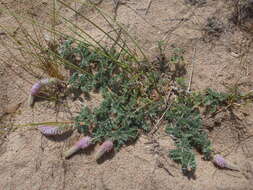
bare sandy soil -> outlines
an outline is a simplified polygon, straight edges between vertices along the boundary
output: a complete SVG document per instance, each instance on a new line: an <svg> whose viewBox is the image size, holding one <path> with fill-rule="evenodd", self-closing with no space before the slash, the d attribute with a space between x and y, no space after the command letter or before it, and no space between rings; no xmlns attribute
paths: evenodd
<svg viewBox="0 0 253 190"><path fill-rule="evenodd" d="M204 119L204 126L210 130L209 135L215 151L220 153L240 167L240 172L217 169L212 163L202 160L199 154L197 158L198 167L196 173L196 179L188 179L182 174L179 166L167 157L168 150L174 147L172 139L164 134L162 126L155 136L156 143L146 144L151 140L143 135L135 144L123 148L118 152L110 155L102 163L93 162L93 151L91 150L77 154L68 160L63 159L62 152L68 148L79 138L80 134L75 133L69 138L61 141L49 139L43 136L33 127L19 127L12 131L10 126L35 122L71 120L79 111L82 104L78 101L69 102L69 108L56 111L53 105L43 102L35 105L33 109L29 108L26 100L31 85L36 79L14 68L20 75L19 76L1 62L0 67L0 110L1 124L0 131L0 189L7 190L40 190L73 189L122 190L128 189L139 190L165 189L184 190L210 190L249 190L253 188L253 108L251 103L239 107L233 116L227 109L210 119ZM192 90L202 90L210 87L220 91L227 91L226 85L232 87L238 85L242 93L253 89L253 64L252 33L244 31L237 27L228 19L231 15L231 4L226 0L189 1L177 0L153 0L148 11L145 11L149 4L149 0L128 0L118 6L116 19L128 27L130 33L139 41L146 53L152 59L158 54L157 42L162 39L167 45L165 53L170 56L172 44L185 50L185 57L188 73L186 77L190 77L193 56L194 69L192 83ZM47 0L39 1L27 1L5 0L5 4L17 11L23 10L26 15L31 15L45 23L50 21L47 10L51 5L51 1ZM59 11L69 18L74 20L88 32L100 39L102 35L80 17L59 6ZM75 8L92 19L100 26L109 30L109 26L90 8L77 4ZM214 16L219 20L222 30L212 35L202 30L206 25L208 19ZM98 6L113 16L115 4L113 0L104 0ZM91 101L84 100L86 105L94 106L99 100L99 96L94 94ZM6 114L6 109L21 102L21 106L13 113ZM7 15L1 14L0 19L1 24L9 22ZM159 154L152 153L151 149L156 149L159 144ZM192 5L194 2L207 2L200 5ZM57 28L64 28L60 19ZM2 47L1 56L5 56L6 50ZM68 5L75 6L73 2L67 0ZM19 77L26 77L30 82ZM6 40L4 34L1 39Z"/></svg>

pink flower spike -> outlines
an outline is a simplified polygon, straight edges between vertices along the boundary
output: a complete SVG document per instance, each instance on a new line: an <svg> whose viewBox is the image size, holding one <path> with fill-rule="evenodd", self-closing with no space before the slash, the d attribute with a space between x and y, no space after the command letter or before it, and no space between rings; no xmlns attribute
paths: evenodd
<svg viewBox="0 0 253 190"><path fill-rule="evenodd" d="M74 154L76 152L81 149L84 149L88 147L92 144L92 138L88 136L82 138L77 142L76 142L74 146L69 149L69 150L64 153L64 157L67 158Z"/></svg>
<svg viewBox="0 0 253 190"><path fill-rule="evenodd" d="M225 168L226 164L226 162L224 158L220 155L215 155L214 158L213 163L221 168Z"/></svg>
<svg viewBox="0 0 253 190"><path fill-rule="evenodd" d="M60 135L61 133L61 132L57 126L39 126L38 129L43 135L49 136L56 135Z"/></svg>
<svg viewBox="0 0 253 190"><path fill-rule="evenodd" d="M111 151L113 148L113 142L110 140L108 140L104 142L99 148L95 156L96 161L97 160L101 158L105 153Z"/></svg>
<svg viewBox="0 0 253 190"><path fill-rule="evenodd" d="M76 142L75 146L80 148L81 149L87 148L90 144L91 146L92 140L92 138L88 136L87 136L85 137L84 137L77 142Z"/></svg>
<svg viewBox="0 0 253 190"><path fill-rule="evenodd" d="M55 84L60 84L62 81L56 78L46 78L42 79L34 84L31 89L30 92L29 96L28 101L29 106L32 107L34 104L35 100L35 96L37 96L40 92L43 87L45 87Z"/></svg>
<svg viewBox="0 0 253 190"><path fill-rule="evenodd" d="M57 80L59 79L53 78L45 78L43 79L42 79L34 84L31 89L31 95L33 96L37 95L40 91L41 88L45 86L47 86L51 84L55 84L61 81Z"/></svg>
<svg viewBox="0 0 253 190"><path fill-rule="evenodd" d="M38 82L34 84L31 89L31 95L34 96L38 94L40 90L40 89L42 86L40 82Z"/></svg>
<svg viewBox="0 0 253 190"><path fill-rule="evenodd" d="M221 168L233 170L239 171L238 167L237 167L226 160L220 155L219 156L218 154L214 156L213 163L217 166Z"/></svg>

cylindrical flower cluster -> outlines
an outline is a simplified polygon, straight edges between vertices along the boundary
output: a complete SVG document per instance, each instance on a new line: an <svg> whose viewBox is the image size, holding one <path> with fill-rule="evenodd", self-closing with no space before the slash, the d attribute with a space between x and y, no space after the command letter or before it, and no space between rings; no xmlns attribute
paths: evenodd
<svg viewBox="0 0 253 190"><path fill-rule="evenodd" d="M35 98L34 97L39 94L41 90L43 87L55 84L60 83L60 80L59 80L55 78L46 78L44 79L43 79L35 83L32 87L29 95L28 102L28 103L31 107L34 103Z"/></svg>
<svg viewBox="0 0 253 190"><path fill-rule="evenodd" d="M105 141L102 145L101 145L96 153L95 158L97 160L101 158L105 153L111 151L113 148L113 142L110 140Z"/></svg>
<svg viewBox="0 0 253 190"><path fill-rule="evenodd" d="M88 136L81 138L78 142L74 143L76 144L64 153L64 157L67 158L69 157L78 151L78 150L87 148L88 147L92 144L92 138Z"/></svg>

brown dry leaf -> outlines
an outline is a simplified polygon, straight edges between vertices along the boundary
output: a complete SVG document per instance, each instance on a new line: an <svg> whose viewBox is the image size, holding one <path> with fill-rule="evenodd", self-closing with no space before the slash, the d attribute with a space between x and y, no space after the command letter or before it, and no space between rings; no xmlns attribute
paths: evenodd
<svg viewBox="0 0 253 190"><path fill-rule="evenodd" d="M154 99L155 100L159 100L160 97L157 91L155 90L152 91L152 96Z"/></svg>
<svg viewBox="0 0 253 190"><path fill-rule="evenodd" d="M7 105L4 110L4 113L7 114L15 113L18 109L22 103L20 101L19 103L15 103Z"/></svg>

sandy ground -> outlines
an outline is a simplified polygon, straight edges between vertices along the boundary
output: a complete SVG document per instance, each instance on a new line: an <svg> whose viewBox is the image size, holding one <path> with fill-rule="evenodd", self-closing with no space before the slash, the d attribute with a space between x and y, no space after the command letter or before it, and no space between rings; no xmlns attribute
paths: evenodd
<svg viewBox="0 0 253 190"><path fill-rule="evenodd" d="M253 131L253 110L251 102L245 106L238 107L234 116L225 111L213 118L204 121L205 127L211 129L209 134L216 152L220 152L240 167L241 172L219 170L210 162L203 161L200 154L197 158L198 167L196 173L196 179L188 179L181 174L180 167L167 157L168 150L173 148L173 142L169 137L164 135L162 127L156 134L155 139L159 145L159 155L149 150L154 149L154 145L146 144L151 140L143 135L135 144L123 148L117 153L113 153L100 163L93 162L93 149L76 155L69 160L63 159L62 152L72 145L80 135L75 132L70 138L62 140L54 140L44 137L33 127L19 127L18 129L9 131L9 126L34 122L71 120L80 109L80 101L70 102L68 110L62 109L56 112L53 105L46 103L38 103L32 110L26 103L27 95L32 83L36 80L21 71L20 75L30 79L28 83L1 62L0 69L0 111L1 115L0 160L0 189L7 190L71 189L123 190L127 189L140 190L162 189L199 190L205 189L216 190L248 190L253 189ZM252 34L241 30L233 25L228 19L231 13L231 8L226 0L215 1L209 0L200 6L193 6L189 3L194 1L170 0L153 0L147 14L146 11L150 0L128 0L118 7L116 20L124 24L132 35L138 40L150 59L157 55L157 42L162 39L167 46L165 53L170 56L172 44L185 50L185 58L187 65L187 70L191 71L194 62L194 68L192 90L202 90L208 87L221 91L227 90L226 86L239 86L242 93L253 89L253 73ZM32 15L37 19L46 22L50 21L47 10L51 7L50 1L36 1L27 4L27 0L19 1L9 0L4 3L17 11L26 10L25 15ZM208 18L216 16L222 24L223 31L217 36L210 36L201 30L206 24ZM76 17L73 13L59 6L59 12L71 19L75 19L78 24L98 39L103 36L80 17ZM100 26L109 30L108 24L103 21L92 9L77 4L76 9L93 19ZM103 0L98 7L114 16L114 0ZM15 113L5 114L6 107L18 103L22 103ZM90 101L83 102L91 106L95 106L99 98L95 93ZM8 17L2 13L0 17L1 24L5 23ZM57 27L64 28L60 19ZM2 47L1 56L7 52ZM66 1L71 6L75 6L71 1ZM195 49L197 53L193 57ZM14 70L19 72L18 67ZM189 78L189 71L186 78ZM4 36L0 37L5 40Z"/></svg>

